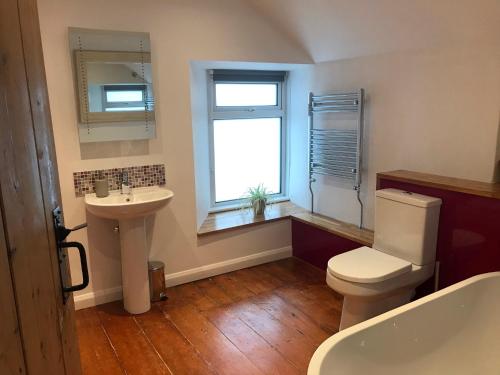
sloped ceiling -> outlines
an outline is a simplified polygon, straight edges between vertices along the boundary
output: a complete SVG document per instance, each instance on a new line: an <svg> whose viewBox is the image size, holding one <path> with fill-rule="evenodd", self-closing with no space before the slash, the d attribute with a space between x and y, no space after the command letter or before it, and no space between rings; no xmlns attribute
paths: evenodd
<svg viewBox="0 0 500 375"><path fill-rule="evenodd" d="M267 18L307 51L315 62L321 62L404 50L428 48L438 48L443 46L485 43L493 45L497 52L500 45L500 0L247 0L262 16Z"/></svg>

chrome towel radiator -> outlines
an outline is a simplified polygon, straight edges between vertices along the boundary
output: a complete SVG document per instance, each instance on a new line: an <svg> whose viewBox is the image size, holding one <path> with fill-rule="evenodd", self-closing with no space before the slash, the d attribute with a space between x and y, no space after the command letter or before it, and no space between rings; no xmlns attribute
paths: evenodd
<svg viewBox="0 0 500 375"><path fill-rule="evenodd" d="M309 189L311 193L311 212L314 212L314 193L311 185L316 181L313 175L324 175L352 181L360 207L360 217L359 228L363 226L363 204L360 198L361 170L363 127L364 95L364 90L360 89L352 92L341 92L323 95L315 95L310 92L308 109L309 121ZM314 117L320 113L354 113L357 117L357 125L354 129L349 128L335 129L336 128L320 129L314 127Z"/></svg>

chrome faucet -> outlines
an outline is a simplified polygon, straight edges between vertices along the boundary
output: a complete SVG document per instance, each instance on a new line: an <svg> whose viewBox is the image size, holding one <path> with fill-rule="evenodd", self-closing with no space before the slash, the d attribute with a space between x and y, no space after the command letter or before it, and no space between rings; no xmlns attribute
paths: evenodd
<svg viewBox="0 0 500 375"><path fill-rule="evenodd" d="M129 179L128 172L125 171L121 173L120 178L120 188L121 194L125 194L130 195L132 192L132 190L129 183Z"/></svg>

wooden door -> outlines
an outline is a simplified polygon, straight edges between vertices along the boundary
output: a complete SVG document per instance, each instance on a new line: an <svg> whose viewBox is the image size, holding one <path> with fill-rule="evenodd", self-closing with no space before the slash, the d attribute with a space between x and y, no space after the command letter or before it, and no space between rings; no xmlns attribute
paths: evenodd
<svg viewBox="0 0 500 375"><path fill-rule="evenodd" d="M39 28L36 0L0 0L0 201L2 230L0 234L0 374L64 374L77 375L81 373L74 317L74 305L71 297L65 305L62 298L59 265L51 211L61 204L59 185Z"/></svg>

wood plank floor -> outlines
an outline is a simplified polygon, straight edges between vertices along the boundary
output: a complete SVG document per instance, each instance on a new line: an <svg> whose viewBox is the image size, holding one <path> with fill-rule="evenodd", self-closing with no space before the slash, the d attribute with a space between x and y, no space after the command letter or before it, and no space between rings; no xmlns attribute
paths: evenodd
<svg viewBox="0 0 500 375"><path fill-rule="evenodd" d="M125 312L120 301L77 311L77 325L83 370L83 374L232 374L306 374L308 363L316 348L326 339L338 330L343 298L325 285L325 272L295 258L283 260L253 267L174 287L167 289L169 300L154 304L149 312L134 316Z"/></svg>

